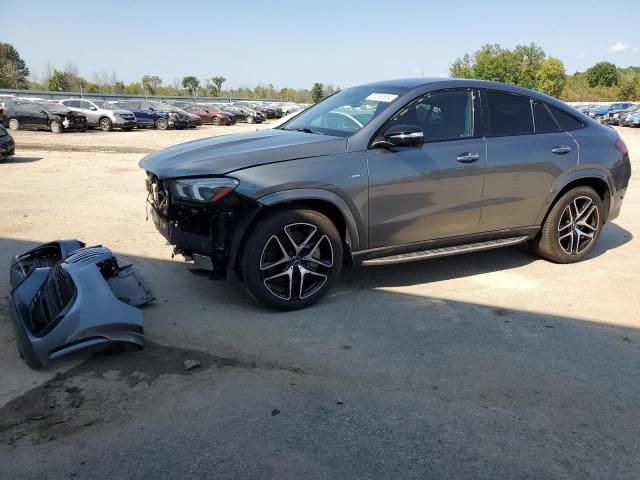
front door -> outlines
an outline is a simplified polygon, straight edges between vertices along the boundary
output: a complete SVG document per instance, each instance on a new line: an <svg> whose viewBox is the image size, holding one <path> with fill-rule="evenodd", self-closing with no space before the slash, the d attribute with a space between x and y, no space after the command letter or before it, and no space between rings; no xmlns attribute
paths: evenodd
<svg viewBox="0 0 640 480"><path fill-rule="evenodd" d="M398 245L434 239L472 234L477 232L480 218L484 171L487 158L485 138L477 135L476 125L479 114L476 104L474 91L470 89L450 89L431 93L411 103L397 114L382 130L386 130L390 125L415 125L423 128L425 144L420 148L371 149L368 156L370 186L369 191L369 228L370 248Z"/></svg>

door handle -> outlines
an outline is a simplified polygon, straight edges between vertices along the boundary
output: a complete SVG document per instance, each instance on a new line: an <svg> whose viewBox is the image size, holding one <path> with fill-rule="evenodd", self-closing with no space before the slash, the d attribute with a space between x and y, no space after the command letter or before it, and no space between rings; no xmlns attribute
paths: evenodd
<svg viewBox="0 0 640 480"><path fill-rule="evenodd" d="M560 145L555 147L550 151L555 154L559 154L559 155L568 153L571 151L571 147L567 145Z"/></svg>
<svg viewBox="0 0 640 480"><path fill-rule="evenodd" d="M456 160L459 162L464 163L471 163L477 161L480 157L481 156L477 153L473 152L466 152L457 156Z"/></svg>

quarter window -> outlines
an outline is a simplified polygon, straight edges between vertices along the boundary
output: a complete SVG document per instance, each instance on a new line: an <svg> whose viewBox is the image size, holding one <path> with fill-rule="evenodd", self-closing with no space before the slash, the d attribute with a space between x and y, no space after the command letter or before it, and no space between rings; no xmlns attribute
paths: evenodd
<svg viewBox="0 0 640 480"><path fill-rule="evenodd" d="M574 117L563 111L559 109L549 106L549 108L557 121L560 125L561 129L565 131L571 130L575 130L583 127L582 123Z"/></svg>
<svg viewBox="0 0 640 480"><path fill-rule="evenodd" d="M578 129L582 127L582 123L572 116L559 109L536 100L534 104L535 122L535 127L536 133L551 133Z"/></svg>
<svg viewBox="0 0 640 480"><path fill-rule="evenodd" d="M389 125L415 125L423 129L425 141L441 141L473 137L473 99L472 92L468 90L449 90L430 94L410 104L399 112L391 121Z"/></svg>
<svg viewBox="0 0 640 480"><path fill-rule="evenodd" d="M531 108L531 102L529 97L504 92L488 91L486 95L488 103L490 127L492 136L520 135L533 133L533 120Z"/></svg>

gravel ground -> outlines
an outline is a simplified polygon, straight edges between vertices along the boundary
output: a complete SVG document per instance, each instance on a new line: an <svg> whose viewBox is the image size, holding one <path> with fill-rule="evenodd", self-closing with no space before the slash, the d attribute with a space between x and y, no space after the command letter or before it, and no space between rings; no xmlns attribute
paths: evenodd
<svg viewBox="0 0 640 480"><path fill-rule="evenodd" d="M640 467L640 272L640 195L637 190L640 150L640 130L620 129L636 166L621 216L607 227L588 261L560 266L533 257L523 246L405 265L346 270L334 291L318 305L300 312L277 313L260 308L233 284L200 276L176 258L144 214L144 173L136 167L142 151L195 138L250 127L207 127L193 131L88 133L57 136L43 132L17 132L18 157L0 163L4 187L0 191L0 264L6 265L18 251L55 238L74 238L111 247L124 262L132 261L151 284L158 299L145 310L145 332L150 345L143 351L73 357L39 372L30 371L18 358L4 303L0 310L0 478L278 478L304 478L609 479L636 478ZM0 296L7 296L7 275L0 277ZM184 360L195 360L201 365L186 372ZM81 144L84 152L68 150Z"/></svg>

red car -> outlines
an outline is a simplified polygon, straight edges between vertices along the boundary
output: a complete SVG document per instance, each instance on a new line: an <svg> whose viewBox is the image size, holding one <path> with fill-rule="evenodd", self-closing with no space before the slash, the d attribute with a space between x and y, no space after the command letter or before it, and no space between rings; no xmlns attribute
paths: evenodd
<svg viewBox="0 0 640 480"><path fill-rule="evenodd" d="M236 123L235 117L231 114L222 111L214 107L198 105L191 105L183 108L183 110L201 117L203 123L208 123L214 125L232 125Z"/></svg>

